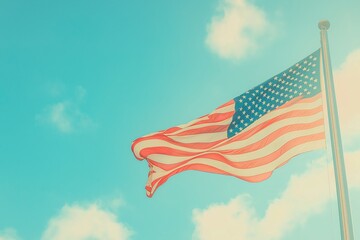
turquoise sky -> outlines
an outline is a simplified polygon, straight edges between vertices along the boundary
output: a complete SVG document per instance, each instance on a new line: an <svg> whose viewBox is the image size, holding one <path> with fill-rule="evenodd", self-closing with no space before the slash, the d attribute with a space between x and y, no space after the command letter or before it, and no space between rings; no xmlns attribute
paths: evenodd
<svg viewBox="0 0 360 240"><path fill-rule="evenodd" d="M333 68L336 76L352 76L334 80L346 82L347 102L339 95L339 107L356 108L358 95L351 95L360 84L349 80L359 79L358 70L360 42L360 0L328 1L243 0L171 1L86 1L82 0L44 1L0 0L0 240L28 240L127 239L136 240L235 239L246 231L240 220L243 216L239 206L255 211L253 219L262 220L271 205L282 201L296 179L306 178L314 161L327 155L323 150L299 156L280 169L268 181L252 184L230 177L197 172L184 172L174 177L161 187L151 199L146 197L144 188L148 170L147 164L136 160L130 149L133 140L146 134L190 121L211 111L216 107L283 70L320 47L318 21L325 18L331 21L329 37ZM295 207L289 225L273 225L280 233L270 239L339 239L337 211L332 189L325 178L326 196L303 198L290 200ZM339 119L344 121L343 133L344 145L349 161L360 155L360 130L346 128L357 124L357 114L345 111ZM349 184L354 226L360 226L360 180L354 177ZM311 182L305 181L298 189L299 195L314 187ZM225 230L232 224L236 226L234 232ZM258 240L251 233L245 240ZM100 223L88 223L92 218L99 219ZM360 230L355 228L355 236L360 239ZM206 221L214 217L215 227ZM215 209L224 210L217 218ZM233 237L220 235L225 231ZM73 233L82 228L85 233ZM234 36L239 38L227 44ZM351 170L360 170L358 164ZM223 237L216 238L212 231Z"/></svg>

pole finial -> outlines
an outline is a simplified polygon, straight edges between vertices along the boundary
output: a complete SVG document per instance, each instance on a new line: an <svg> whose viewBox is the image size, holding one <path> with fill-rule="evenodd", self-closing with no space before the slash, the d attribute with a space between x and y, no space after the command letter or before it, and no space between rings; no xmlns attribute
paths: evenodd
<svg viewBox="0 0 360 240"><path fill-rule="evenodd" d="M328 30L330 26L330 22L327 20L321 20L318 24L319 29L322 30Z"/></svg>

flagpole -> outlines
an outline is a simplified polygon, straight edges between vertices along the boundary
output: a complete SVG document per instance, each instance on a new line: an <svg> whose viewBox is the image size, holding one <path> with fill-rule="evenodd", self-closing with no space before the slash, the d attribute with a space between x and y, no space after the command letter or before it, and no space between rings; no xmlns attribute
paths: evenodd
<svg viewBox="0 0 360 240"><path fill-rule="evenodd" d="M329 29L330 25L329 21L324 20L319 22L318 26L319 26L321 38L322 55L323 63L325 89L330 133L330 137L336 184L338 205L340 223L341 233L341 240L354 240L353 231L350 208L346 176L340 131L334 86L330 58L327 34L327 30Z"/></svg>

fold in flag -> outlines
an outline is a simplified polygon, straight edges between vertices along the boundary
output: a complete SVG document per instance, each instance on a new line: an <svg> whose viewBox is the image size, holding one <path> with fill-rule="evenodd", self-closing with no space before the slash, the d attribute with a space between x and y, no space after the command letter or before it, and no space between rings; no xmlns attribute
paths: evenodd
<svg viewBox="0 0 360 240"><path fill-rule="evenodd" d="M298 154L325 147L325 136L320 78L320 49L309 56L277 75L217 108L213 112L188 123L157 132L137 139L132 143L132 151L138 160L147 159L150 169L146 186L147 196L151 197L159 186L163 184L172 176L185 170L195 170L213 173L229 175L251 182L258 182L269 178L274 170L287 162Z"/></svg>

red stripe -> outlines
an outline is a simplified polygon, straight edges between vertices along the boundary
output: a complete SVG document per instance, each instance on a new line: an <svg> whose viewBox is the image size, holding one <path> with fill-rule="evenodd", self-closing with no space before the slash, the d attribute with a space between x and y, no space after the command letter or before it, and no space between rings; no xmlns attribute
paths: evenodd
<svg viewBox="0 0 360 240"><path fill-rule="evenodd" d="M170 163L166 164L157 162L157 161L150 159L147 160L152 164L166 171L170 171L180 166L188 163L193 160L200 158L205 158L219 161L224 163L235 168L243 169L247 169L267 164L279 157L286 152L291 149L305 142L315 141L325 139L325 135L323 131L322 133L312 134L313 135L304 136L296 138L290 140L278 149L274 151L268 155L263 157L252 159L247 160L249 161L238 162L234 162L228 159L220 153L216 152L206 153L200 154L188 159L181 162L172 164ZM232 154L235 156L240 154ZM259 150L258 148L254 151Z"/></svg>
<svg viewBox="0 0 360 240"><path fill-rule="evenodd" d="M227 130L228 126L229 125L214 125L210 126L202 127L199 128L187 130L183 131L184 132L177 133L173 135L168 135L171 136L179 136L194 135L208 133L214 133L223 132Z"/></svg>
<svg viewBox="0 0 360 240"><path fill-rule="evenodd" d="M230 111L232 112L220 113L215 113L208 115L208 119L204 119L195 123L189 126L194 126L202 124L206 124L220 122L232 117L235 111Z"/></svg>
<svg viewBox="0 0 360 240"><path fill-rule="evenodd" d="M220 147L224 145L232 142L237 141L241 138L242 140L246 139L250 137L261 130L273 124L278 121L289 118L293 117L304 116L309 116L318 113L322 111L322 105L313 109L305 110L296 110L285 113L267 121L262 123L248 131L245 131L237 135L225 142L218 146ZM183 143L177 142L171 139L160 133L140 138L135 140L132 145L132 150L134 153L134 146L138 143L142 141L153 139L160 139L179 146L188 147L196 149L199 148L204 149L207 147L212 147L221 142L222 140L217 141L208 143ZM190 129L188 133L192 133L193 136L196 132L190 132ZM225 126L223 129L224 130Z"/></svg>
<svg viewBox="0 0 360 240"><path fill-rule="evenodd" d="M234 100L233 99L229 101L215 109L218 110L222 108L226 107L232 104L234 104Z"/></svg>
<svg viewBox="0 0 360 240"><path fill-rule="evenodd" d="M193 156L198 154L202 152L211 150L223 154L228 154L231 152L234 154L247 153L264 147L269 144L273 141L286 133L296 131L309 129L323 125L323 119L319 119L319 120L305 124L303 123L288 125L278 129L266 136L257 142L240 149L226 150L203 149L205 148L198 149L192 143L188 144L188 147L194 150L200 150L195 152L190 152L182 150L175 149L170 147L160 147L162 146L155 147L151 147L145 148L140 151L140 155L145 158L152 154L162 154L172 156ZM247 136L245 134L245 138L242 138L241 134L222 142L220 145L213 145L210 147L222 147L231 143L238 141L242 141L253 135ZM221 142L222 140L218 141Z"/></svg>
<svg viewBox="0 0 360 240"><path fill-rule="evenodd" d="M179 168L160 178L154 180L151 184L151 186L146 186L146 188L148 192L148 196L151 197L154 193L158 187L159 187L163 184L172 176L178 173L188 170L194 170L206 172L226 175L233 176L246 181L251 182L259 182L265 180L271 176L272 172L263 173L258 175L252 176L241 176L233 174L209 165L196 163L197 164L190 164ZM306 139L306 142L317 141L315 140L325 139L325 138L324 134L317 134L318 136L314 135L311 139ZM152 187L156 184L158 184L153 193L152 191ZM286 160L285 163L289 161L289 160L294 157L294 156ZM281 156L285 152L287 151L283 151L283 153L279 155ZM275 169L283 165L283 164L279 165ZM273 160L277 159L279 156L274 158L273 159ZM301 154L300 153L295 155L295 156ZM300 140L302 144L303 142L305 142ZM249 167L252 168L256 166L254 166ZM232 167L232 164L228 164L231 165ZM300 144L295 145L296 146ZM262 159L259 160L262 161Z"/></svg>
<svg viewBox="0 0 360 240"><path fill-rule="evenodd" d="M147 159L150 154L161 154L171 156L193 156L197 155L206 151L210 151L215 152L221 154L242 154L255 151L265 147L272 142L281 136L287 133L296 131L309 129L317 127L323 125L323 119L318 120L310 123L304 124L296 124L282 127L273 132L256 142L239 149L224 150L208 149L196 149L200 151L190 152L182 150L175 149L170 147L153 147L145 148L140 151L140 155ZM230 140L221 145L229 144ZM243 139L238 138L237 141L242 141ZM150 160L156 161L154 158Z"/></svg>
<svg viewBox="0 0 360 240"><path fill-rule="evenodd" d="M218 146L222 146L228 143L236 141L240 138L244 140L250 137L258 132L275 123L282 120L291 118L309 116L314 115L320 112L322 112L322 106L320 106L313 109L307 110L298 110L290 111L270 119L247 131L246 130L237 135L232 138L230 138L229 142L225 142Z"/></svg>

